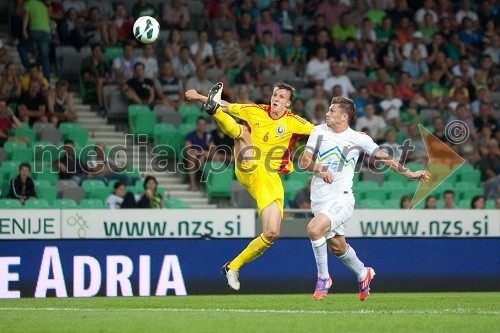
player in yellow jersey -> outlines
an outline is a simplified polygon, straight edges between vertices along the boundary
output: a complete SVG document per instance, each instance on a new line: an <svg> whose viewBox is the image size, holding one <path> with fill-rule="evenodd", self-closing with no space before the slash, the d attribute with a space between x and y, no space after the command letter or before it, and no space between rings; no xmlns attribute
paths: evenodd
<svg viewBox="0 0 500 333"><path fill-rule="evenodd" d="M286 174L293 171L293 166L290 160L291 150L296 139L301 136L309 136L315 126L288 110L292 100L295 90L292 86L284 83L275 83L269 105L245 104L229 103L220 99L223 86L220 82L211 88L207 96L200 95L196 90L189 90L185 93L187 100L196 100L204 103L204 110L215 118L224 133L235 140L236 174L237 178L257 202L258 211L262 221L263 233L253 240L249 244L237 257L223 266L222 271L225 275L231 288L235 290L240 290L239 273L239 268L257 258L278 239L283 215L284 191L279 174ZM241 119L247 122L248 127L239 124L230 115Z"/></svg>

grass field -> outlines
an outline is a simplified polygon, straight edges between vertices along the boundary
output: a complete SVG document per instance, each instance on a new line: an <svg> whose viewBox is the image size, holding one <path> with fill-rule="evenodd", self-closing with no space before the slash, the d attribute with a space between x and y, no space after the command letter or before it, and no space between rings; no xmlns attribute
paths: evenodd
<svg viewBox="0 0 500 333"><path fill-rule="evenodd" d="M362 304L355 294L340 294L330 295L322 301L314 301L311 295L245 295L168 297L153 297L66 299L47 298L41 299L0 300L0 332L180 332L250 332L254 333L263 332L405 332L500 332L500 293L407 293L403 294L373 294Z"/></svg>

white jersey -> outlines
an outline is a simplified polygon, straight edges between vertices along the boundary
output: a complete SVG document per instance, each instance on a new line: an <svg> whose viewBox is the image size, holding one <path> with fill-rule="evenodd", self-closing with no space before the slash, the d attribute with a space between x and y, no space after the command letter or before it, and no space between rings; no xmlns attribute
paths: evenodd
<svg viewBox="0 0 500 333"><path fill-rule="evenodd" d="M320 203L329 201L336 198L341 194L348 194L352 196L352 191L354 172L359 157L362 152L371 155L377 152L379 147L373 141L370 136L357 132L350 128L341 133L334 133L326 124L315 126L312 132L307 143L307 149L316 155L316 162L329 168L333 175L333 183L329 184L325 183L318 174L314 174L311 186L311 201L314 203Z"/></svg>

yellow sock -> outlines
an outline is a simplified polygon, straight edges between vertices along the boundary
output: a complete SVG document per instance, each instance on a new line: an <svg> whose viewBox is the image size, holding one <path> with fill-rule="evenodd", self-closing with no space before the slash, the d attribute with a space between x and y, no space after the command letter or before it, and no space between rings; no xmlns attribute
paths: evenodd
<svg viewBox="0 0 500 333"><path fill-rule="evenodd" d="M239 268L245 264L250 262L262 255L273 243L269 242L262 233L260 236L251 241L247 247L230 263L228 267L233 270L239 270Z"/></svg>
<svg viewBox="0 0 500 333"><path fill-rule="evenodd" d="M233 139L236 139L240 137L242 133L242 129L240 125L229 115L224 112L219 107L214 115L215 119L220 126L222 131L227 135Z"/></svg>

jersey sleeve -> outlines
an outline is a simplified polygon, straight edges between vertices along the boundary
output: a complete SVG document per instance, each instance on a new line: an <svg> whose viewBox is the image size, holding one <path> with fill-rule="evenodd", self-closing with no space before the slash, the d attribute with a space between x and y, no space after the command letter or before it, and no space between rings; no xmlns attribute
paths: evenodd
<svg viewBox="0 0 500 333"><path fill-rule="evenodd" d="M290 123L292 128L291 129L294 134L297 134L305 136L309 136L313 130L315 126L303 118L294 114L290 114L290 119L291 119Z"/></svg>
<svg viewBox="0 0 500 333"><path fill-rule="evenodd" d="M233 116L243 120L248 121L250 108L251 104L244 104L230 103L228 109L228 113Z"/></svg>
<svg viewBox="0 0 500 333"><path fill-rule="evenodd" d="M361 146L366 154L371 155L375 154L379 149L379 147L373 140L369 135L363 134L359 134L360 136L360 140Z"/></svg>
<svg viewBox="0 0 500 333"><path fill-rule="evenodd" d="M319 133L318 127L315 127L312 131L308 139L305 149L306 149L312 153L313 155L316 153L318 142L318 138L319 136L318 131Z"/></svg>

